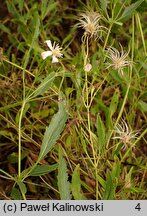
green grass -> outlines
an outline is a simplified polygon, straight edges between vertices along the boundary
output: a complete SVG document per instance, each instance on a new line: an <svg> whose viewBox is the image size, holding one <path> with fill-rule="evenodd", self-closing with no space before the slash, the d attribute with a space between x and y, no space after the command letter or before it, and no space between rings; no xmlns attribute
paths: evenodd
<svg viewBox="0 0 147 216"><path fill-rule="evenodd" d="M108 0L73 1L47 0L41 1L5 0L1 6L0 25L0 117L0 199L111 199L119 200L140 199L147 199L147 142L146 138L147 130L147 63L146 36L147 32L146 25L146 16L147 0L134 1ZM79 13L87 11L96 11L101 14L100 25L105 27L101 33L101 37L95 40L85 37L83 29L74 27L78 22ZM129 51L127 58L129 65L123 68L123 72L110 65L111 61L108 57L108 47L114 47L121 52L121 45L125 53ZM42 60L41 53L48 50L45 40L57 41L62 48L63 58L59 58L59 63L52 63L51 57ZM129 137L114 138L121 135L115 131L125 122L133 135L137 133L136 137L126 140ZM89 61L93 68L88 72L83 69Z"/></svg>

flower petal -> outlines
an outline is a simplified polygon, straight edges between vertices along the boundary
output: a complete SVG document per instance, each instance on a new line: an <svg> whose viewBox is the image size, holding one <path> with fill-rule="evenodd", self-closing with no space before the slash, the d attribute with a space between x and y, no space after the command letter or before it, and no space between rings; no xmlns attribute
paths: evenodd
<svg viewBox="0 0 147 216"><path fill-rule="evenodd" d="M57 63L58 62L58 58L54 55L52 57L52 63Z"/></svg>
<svg viewBox="0 0 147 216"><path fill-rule="evenodd" d="M48 44L46 45L51 49L49 50L53 50L53 48L52 44L50 40L49 40L44 41Z"/></svg>
<svg viewBox="0 0 147 216"><path fill-rule="evenodd" d="M52 51L45 51L41 53L41 55L43 59L43 60L47 58L47 57L52 55Z"/></svg>

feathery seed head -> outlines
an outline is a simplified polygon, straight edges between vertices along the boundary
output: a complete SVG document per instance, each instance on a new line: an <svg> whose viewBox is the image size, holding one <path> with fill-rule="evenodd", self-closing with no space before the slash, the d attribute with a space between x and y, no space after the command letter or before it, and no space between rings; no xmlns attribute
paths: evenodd
<svg viewBox="0 0 147 216"><path fill-rule="evenodd" d="M117 69L119 73L120 71L123 75L123 68L127 66L131 65L131 61L129 61L128 62L127 57L129 53L130 52L125 53L127 52L124 52L123 48L120 44L121 48L121 52L120 52L116 49L112 47L109 47L107 50L107 52L106 57L110 59L111 61L111 63L108 63L108 67L107 68L111 67L112 66L116 71Z"/></svg>
<svg viewBox="0 0 147 216"><path fill-rule="evenodd" d="M132 139L138 138L137 137L138 133L135 133L132 131L124 120L122 120L120 124L118 123L115 128L114 131L114 133L118 134L112 138L115 139L119 139L123 142L124 146L124 149L128 148L128 144L130 144Z"/></svg>
<svg viewBox="0 0 147 216"><path fill-rule="evenodd" d="M85 31L84 35L87 37L97 39L101 36L97 34L99 33L98 32L102 33L102 31L105 31L103 30L107 28L103 26L100 26L99 22L101 18L101 15L99 13L92 11L88 11L84 13L81 13L79 19L78 18L79 23L75 25L78 27L80 27L84 29Z"/></svg>

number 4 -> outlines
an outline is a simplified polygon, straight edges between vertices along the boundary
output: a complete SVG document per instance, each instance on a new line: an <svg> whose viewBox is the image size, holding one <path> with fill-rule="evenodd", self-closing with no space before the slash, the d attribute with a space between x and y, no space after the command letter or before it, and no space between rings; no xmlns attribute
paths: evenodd
<svg viewBox="0 0 147 216"><path fill-rule="evenodd" d="M140 203L138 203L135 207L136 210L140 211L141 210Z"/></svg>

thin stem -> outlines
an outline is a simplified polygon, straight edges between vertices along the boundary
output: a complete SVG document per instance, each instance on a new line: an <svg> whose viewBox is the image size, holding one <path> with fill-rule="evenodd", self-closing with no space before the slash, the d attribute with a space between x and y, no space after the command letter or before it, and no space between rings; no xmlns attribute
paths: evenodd
<svg viewBox="0 0 147 216"><path fill-rule="evenodd" d="M22 192L21 191L23 199L24 200L26 200L26 197L24 193Z"/></svg>
<svg viewBox="0 0 147 216"><path fill-rule="evenodd" d="M130 78L127 88L126 93L124 98L123 103L120 110L119 114L116 121L114 125L114 129L115 128L119 121L122 115L124 108L124 107L126 103L127 99L131 84L132 74L132 65L130 65ZM134 15L132 18L132 47L131 58L131 62L133 62L134 54L134 31L135 33L134 26ZM107 143L106 147L107 145L107 149L109 144L113 131L114 130L111 130Z"/></svg>
<svg viewBox="0 0 147 216"><path fill-rule="evenodd" d="M116 121L114 125L114 129L115 128L119 121L122 115L124 108L125 105L127 100L128 95L130 88L130 82L129 82L126 92L124 99L122 104L121 109L118 116ZM108 148L109 143L112 135L113 134L113 130L111 130L107 143L106 147Z"/></svg>
<svg viewBox="0 0 147 216"><path fill-rule="evenodd" d="M27 51L25 55L26 55L25 61L23 66L22 79L23 84L22 88L23 86L22 92L23 90L23 98L21 110L19 118L18 134L18 177L20 180L21 176L21 142L22 134L21 127L23 115L24 109L27 102L25 94L26 94L25 89L26 88L25 85L25 77L26 69L29 59L31 48L31 46L28 52Z"/></svg>
<svg viewBox="0 0 147 216"><path fill-rule="evenodd" d="M12 176L8 173L1 169L0 168L0 172L1 172L7 176L8 176L9 179L14 180L16 180L12 177L14 176Z"/></svg>
<svg viewBox="0 0 147 216"><path fill-rule="evenodd" d="M123 2L115 18L116 21L122 20L121 19L121 17L117 20L117 19L121 13L122 10L127 0Z"/></svg>
<svg viewBox="0 0 147 216"><path fill-rule="evenodd" d="M112 22L109 27L107 35L105 41L103 49L104 51L105 49L106 48L109 37L113 24Z"/></svg>
<svg viewBox="0 0 147 216"><path fill-rule="evenodd" d="M136 13L136 18L138 22L139 27L141 35L143 45L145 54L145 56L147 56L147 52L145 42L142 28L139 15L140 14Z"/></svg>
<svg viewBox="0 0 147 216"><path fill-rule="evenodd" d="M23 70L30 75L34 77L35 77L35 75L31 73L31 72L16 64L12 62L5 58L2 60L4 61L19 69Z"/></svg>
<svg viewBox="0 0 147 216"><path fill-rule="evenodd" d="M112 9L112 16L110 25L108 31L107 37L106 37L103 49L104 51L105 49L106 48L109 37L113 24L113 22L114 24L116 20L117 21L118 16L119 16L126 1L122 4L122 5L115 18L114 15L114 11L116 6L116 2L114 5ZM110 21L110 18L109 19Z"/></svg>
<svg viewBox="0 0 147 216"><path fill-rule="evenodd" d="M134 54L135 40L135 30L134 25L135 27L134 22L134 14L132 17L132 44L131 57L131 61L132 63L134 58ZM130 81L131 81L132 73L132 65L131 63L130 77Z"/></svg>
<svg viewBox="0 0 147 216"><path fill-rule="evenodd" d="M65 78L65 74L63 70L61 82L59 88L59 92L60 92ZM64 68L65 68L62 62L61 63L61 64L64 70Z"/></svg>
<svg viewBox="0 0 147 216"><path fill-rule="evenodd" d="M89 105L90 106L91 106L94 99L96 95L102 86L103 84L106 80L109 74L109 72L104 78L97 90L91 95L91 99Z"/></svg>
<svg viewBox="0 0 147 216"><path fill-rule="evenodd" d="M21 126L22 120L24 108L26 103L25 99L22 104L20 115L19 119L18 134L18 175L19 179L21 175L21 135L22 137Z"/></svg>
<svg viewBox="0 0 147 216"><path fill-rule="evenodd" d="M88 81L88 77L87 73L89 72L85 71L85 81L86 97L86 101L85 106L86 104L87 114L88 130L91 146L92 149L93 159L94 160L93 165L95 170L96 186L96 200L98 200L98 162L95 149L94 150L94 146L91 130L90 115L90 110L89 95ZM89 51L88 39L87 37L86 46L86 58L85 56L84 61L85 59L84 64L87 64L87 62Z"/></svg>

